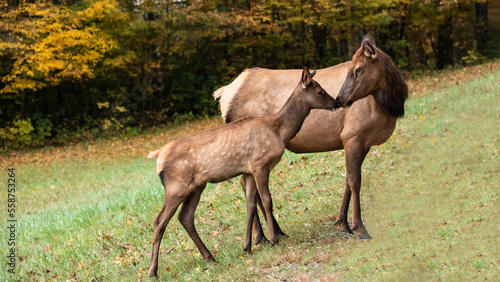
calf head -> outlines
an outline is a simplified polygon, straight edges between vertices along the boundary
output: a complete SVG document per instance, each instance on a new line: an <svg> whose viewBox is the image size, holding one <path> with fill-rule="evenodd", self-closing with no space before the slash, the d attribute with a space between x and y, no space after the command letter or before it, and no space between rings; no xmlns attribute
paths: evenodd
<svg viewBox="0 0 500 282"><path fill-rule="evenodd" d="M316 71L310 72L308 68L304 67L300 83L297 87L296 91L302 91L301 95L304 103L306 103L312 109L329 109L333 110L339 107L337 101L333 98L323 89L319 83L312 79L316 73Z"/></svg>

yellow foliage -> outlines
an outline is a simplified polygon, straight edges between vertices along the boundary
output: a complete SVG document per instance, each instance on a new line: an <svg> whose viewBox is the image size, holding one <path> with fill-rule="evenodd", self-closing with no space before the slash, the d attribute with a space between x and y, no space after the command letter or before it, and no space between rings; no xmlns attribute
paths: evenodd
<svg viewBox="0 0 500 282"><path fill-rule="evenodd" d="M104 108L109 108L109 102L105 102L101 103L97 103L99 109Z"/></svg>
<svg viewBox="0 0 500 282"><path fill-rule="evenodd" d="M94 22L125 19L117 9L117 3L112 0L104 0L97 2L93 1L87 9L76 12L62 6L55 6L42 3L30 4L23 4L19 8L2 16L3 22L7 23L2 27L13 36L9 42L0 42L0 55L10 52L15 60L11 73L1 79L7 85L0 93L17 93L24 90L36 90L44 87L57 85L63 81L80 82L93 76L96 65L105 59L107 53L119 45L107 34L97 27ZM122 60L114 62L115 66L124 62Z"/></svg>

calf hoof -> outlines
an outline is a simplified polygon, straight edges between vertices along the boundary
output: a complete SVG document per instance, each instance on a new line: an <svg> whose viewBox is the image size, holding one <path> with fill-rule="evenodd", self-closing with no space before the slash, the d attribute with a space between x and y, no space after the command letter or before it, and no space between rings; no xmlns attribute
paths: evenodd
<svg viewBox="0 0 500 282"><path fill-rule="evenodd" d="M259 240L256 240L254 244L257 245L266 245L270 244L269 240L265 237L263 237Z"/></svg>
<svg viewBox="0 0 500 282"><path fill-rule="evenodd" d="M156 270L155 271L151 271L151 269L148 274L150 278L156 278L156 279L158 278Z"/></svg>
<svg viewBox="0 0 500 282"><path fill-rule="evenodd" d="M277 233L277 236L281 236L286 238L290 237L286 234L281 230L280 229Z"/></svg>
<svg viewBox="0 0 500 282"><path fill-rule="evenodd" d="M245 247L244 246L243 251L248 254L252 254L251 249L251 247Z"/></svg>
<svg viewBox="0 0 500 282"><path fill-rule="evenodd" d="M214 257L210 254L210 256L206 257L204 257L204 260L208 263L215 263L216 261Z"/></svg>
<svg viewBox="0 0 500 282"><path fill-rule="evenodd" d="M274 246L279 245L279 242L277 238L273 239L275 240L271 239L271 245Z"/></svg>

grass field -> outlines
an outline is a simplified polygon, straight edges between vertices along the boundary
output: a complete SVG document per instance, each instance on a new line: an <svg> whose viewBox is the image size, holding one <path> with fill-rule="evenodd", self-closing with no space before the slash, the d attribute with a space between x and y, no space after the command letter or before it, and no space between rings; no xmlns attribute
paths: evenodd
<svg viewBox="0 0 500 282"><path fill-rule="evenodd" d="M374 239L368 241L341 234L333 224L343 194L345 170L342 151L299 155L287 151L271 176L271 189L276 217L289 238L281 238L279 246L255 245L252 255L244 254L242 248L246 214L244 197L237 178L218 184L208 184L196 213L196 225L200 235L217 260L215 264L206 264L175 216L168 226L162 244L159 265L160 280L191 280L256 281L324 279L385 281L454 280L500 280L499 232L500 228L498 201L500 189L500 61L476 67L445 72L409 81L411 94L405 118L400 119L393 135L384 145L372 148L363 166L362 207L364 222ZM156 174L156 162L145 157L149 150L155 150L176 136L223 124L219 117L132 138L77 144L62 148L48 148L2 156L0 176L2 206L1 221L4 226L8 225L7 200L8 168L15 168L16 190L16 274L10 275L7 264L9 229L1 228L0 281L62 281L129 281L146 280L151 250L152 222L163 202L163 189Z"/></svg>

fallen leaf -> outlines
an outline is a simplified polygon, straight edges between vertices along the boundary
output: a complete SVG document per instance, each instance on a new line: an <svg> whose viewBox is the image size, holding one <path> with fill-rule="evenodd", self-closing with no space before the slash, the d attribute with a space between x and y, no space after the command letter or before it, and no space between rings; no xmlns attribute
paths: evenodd
<svg viewBox="0 0 500 282"><path fill-rule="evenodd" d="M331 244L335 241L335 238L330 238L328 239L322 240L321 242L326 245Z"/></svg>
<svg viewBox="0 0 500 282"><path fill-rule="evenodd" d="M124 245L123 248L130 250L130 249L134 249L134 247L130 245Z"/></svg>
<svg viewBox="0 0 500 282"><path fill-rule="evenodd" d="M298 276L300 282L309 282L310 275L308 274L303 274Z"/></svg>

